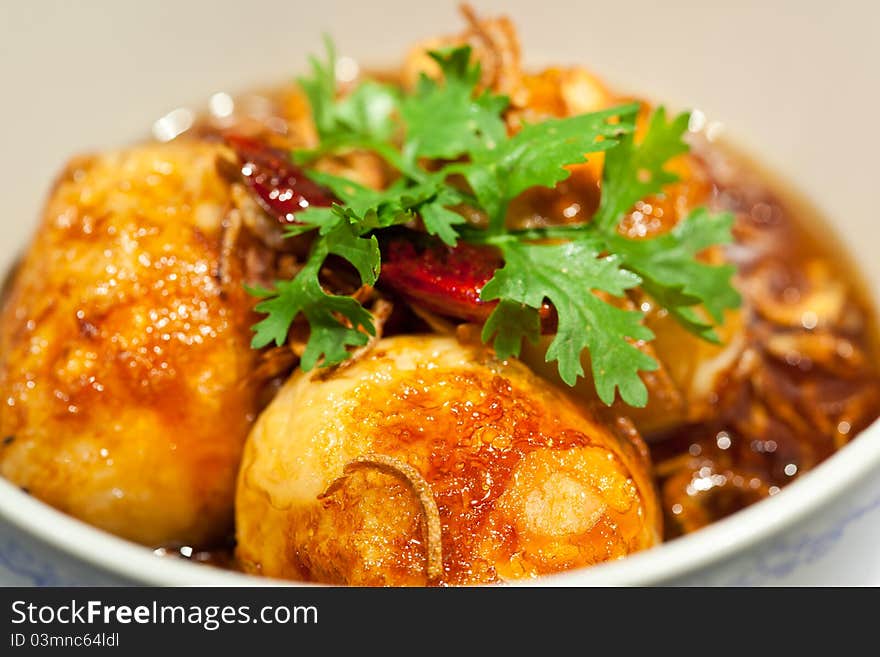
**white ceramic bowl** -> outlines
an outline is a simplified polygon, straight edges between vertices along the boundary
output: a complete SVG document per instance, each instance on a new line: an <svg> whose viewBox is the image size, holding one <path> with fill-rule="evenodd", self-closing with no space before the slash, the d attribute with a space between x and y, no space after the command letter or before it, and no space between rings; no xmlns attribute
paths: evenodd
<svg viewBox="0 0 880 657"><path fill-rule="evenodd" d="M622 88L683 107L697 107L724 126L726 137L791 182L825 214L858 263L874 295L879 287L876 157L880 149L880 125L871 112L880 100L880 42L873 33L880 11L874 2L771 1L707 2L688 0L579 3L544 1L475 2L485 14L503 10L518 21L528 62L584 63ZM0 162L0 269L5 270L28 241L50 180L70 155L85 150L123 144L145 135L156 118L179 106L199 107L214 92L241 90L293 76L303 65L305 54L318 50L321 31L331 31L343 52L373 64L395 61L418 38L459 28L453 3L266 0L61 3L41 0L0 6L0 80L4 81L0 121L3 147ZM842 451L774 497L705 530L619 562L539 580L543 584L754 583L880 583L880 426L876 423ZM152 555L150 551L105 534L56 512L0 479L0 583L64 583L259 584L265 581Z"/></svg>

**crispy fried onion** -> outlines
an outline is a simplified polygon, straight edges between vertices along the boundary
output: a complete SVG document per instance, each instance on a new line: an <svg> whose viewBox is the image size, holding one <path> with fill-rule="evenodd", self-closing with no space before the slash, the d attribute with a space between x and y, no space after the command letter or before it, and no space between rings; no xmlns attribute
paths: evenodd
<svg viewBox="0 0 880 657"><path fill-rule="evenodd" d="M520 61L521 57L519 40L512 22L506 17L491 19L480 19L473 8L469 4L465 3L460 6L460 10L469 25L468 40L481 42L477 45L477 54L481 61L483 77L482 84L508 96L520 86L522 74Z"/></svg>
<svg viewBox="0 0 880 657"><path fill-rule="evenodd" d="M678 458L690 458L690 462L684 467L677 469L673 466L666 469L675 473L661 485L661 492L668 507L675 508L674 514L675 522L683 533L689 533L708 525L717 519L714 514L711 501L714 497L716 504L726 502L746 507L749 503L768 497L772 494L772 487L757 476L747 470L727 469L717 472L709 466L699 467L693 458L684 455Z"/></svg>
<svg viewBox="0 0 880 657"><path fill-rule="evenodd" d="M231 271L233 259L235 255L235 248L238 241L242 226L241 215L237 208L229 208L224 214L221 224L220 253L217 274L217 278L221 286L225 289L232 283L232 276Z"/></svg>
<svg viewBox="0 0 880 657"><path fill-rule="evenodd" d="M472 47L474 56L481 64L481 86L509 96L516 102L516 96L523 86L521 64L520 45L513 23L506 17L481 19L469 5L463 4L460 9L469 27L460 34L431 39L418 44L407 57L402 68L402 81L408 87L415 87L422 72L432 77L439 75L439 67L428 55L429 51L467 44Z"/></svg>
<svg viewBox="0 0 880 657"><path fill-rule="evenodd" d="M744 275L748 320L745 335L736 337L720 355L724 367L712 367L724 375L705 378L696 373L694 383L718 396L709 398L720 424L693 427L693 451L658 462L653 470L661 483L665 507L681 530L687 533L776 491L794 475L777 473L785 462L797 465L796 474L812 469L832 449L840 449L872 418L880 396L869 345L861 335L866 319L843 279L834 273L824 261L810 261L800 271L790 271L784 263L767 261ZM740 446L715 442L728 431ZM773 445L762 457L764 444Z"/></svg>
<svg viewBox="0 0 880 657"><path fill-rule="evenodd" d="M764 341L764 348L767 353L792 366L807 362L814 364L839 377L849 379L859 375L866 365L866 355L850 340L823 329L814 331L802 331L774 333Z"/></svg>
<svg viewBox="0 0 880 657"><path fill-rule="evenodd" d="M417 304L410 304L410 310L430 328L434 332L441 335L455 335L457 330L456 324L434 312L426 309Z"/></svg>
<svg viewBox="0 0 880 657"><path fill-rule="evenodd" d="M323 499L333 494L344 482L354 469L361 467L370 467L403 479L418 498L425 520L426 570L428 581L437 581L441 576L443 571L442 536L440 514L429 484L415 468L402 460L388 455L369 453L360 456L345 465L342 476L333 481L317 499Z"/></svg>
<svg viewBox="0 0 880 657"><path fill-rule="evenodd" d="M811 329L839 325L843 317L847 299L847 290L842 280L834 275L827 263L821 260L814 260L807 263L803 272L806 280L803 286L792 285L784 286L781 282L787 278L785 269L771 261L748 276L748 295L757 312L766 319L781 326L800 327Z"/></svg>
<svg viewBox="0 0 880 657"><path fill-rule="evenodd" d="M284 244L284 237L276 222L267 216L250 196L241 184L233 183L230 188L232 197L223 214L220 227L220 244L216 277L222 288L227 291L235 282L236 264L240 262L243 280L251 284L259 283L268 284L276 273L276 255ZM242 242L242 234L246 230L257 239Z"/></svg>
<svg viewBox="0 0 880 657"><path fill-rule="evenodd" d="M248 229L270 248L279 250L285 245L285 237L278 222L263 211L245 187L239 183L235 183L231 187L233 202L240 215L242 225Z"/></svg>

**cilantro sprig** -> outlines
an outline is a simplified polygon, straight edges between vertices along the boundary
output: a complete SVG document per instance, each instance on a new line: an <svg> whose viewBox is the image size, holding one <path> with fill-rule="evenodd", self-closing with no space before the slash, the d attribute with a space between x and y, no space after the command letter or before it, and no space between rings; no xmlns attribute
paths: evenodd
<svg viewBox="0 0 880 657"><path fill-rule="evenodd" d="M654 334L642 324L643 313L621 309L590 293L597 290L618 297L640 284L641 278L621 266L620 259L614 255L602 257L600 242L586 236L558 244L534 244L511 239L499 243L506 263L485 286L482 293L483 300L502 300L484 325L483 340L488 342L493 336L516 335L523 326L528 327L524 336L533 341L537 340L538 310L546 298L552 303L558 315L558 329L546 353L547 360L557 360L561 379L572 386L583 373L580 354L587 348L592 358L594 380L599 397L608 404L613 401L615 388L619 389L623 399L633 405L645 405L648 393L638 375L638 370L656 370L657 362L626 340L651 340ZM500 345L496 337L496 349L502 358L518 354L520 344L502 336Z"/></svg>
<svg viewBox="0 0 880 657"><path fill-rule="evenodd" d="M655 370L659 365L634 343L653 340L654 334L642 324L642 312L623 310L583 291L601 291L622 298L626 290L640 286L688 330L709 341L718 341L713 326L724 321L724 311L738 306L741 298L730 283L735 270L732 265L711 265L700 261L697 256L709 247L730 242L733 217L729 213L711 214L704 208L698 208L667 233L649 239L633 240L621 236L616 229L625 212L644 197L662 192L665 186L679 179L665 168L670 159L687 151L683 138L689 120L686 112L667 122L664 108L654 111L643 139L638 144L630 131L606 154L600 208L589 224L483 237L482 241L500 247L507 263L483 289L482 299L521 303L515 310L511 303L499 303L483 328L483 340L488 342L494 335L496 349L506 356L519 354L519 343L508 336L518 334L535 341L538 333L521 327L535 327L544 297L553 302L559 317L559 328L547 351L547 360L557 360L560 378L571 386L584 373L579 354L586 349L590 356L592 375L599 398L607 404L613 403L616 388L625 402L638 407L646 405L648 392L637 372ZM560 238L568 248L579 245L575 252L541 241ZM506 336L499 347L498 336Z"/></svg>
<svg viewBox="0 0 880 657"><path fill-rule="evenodd" d="M337 98L336 85L336 73L337 59L334 44L329 38L325 38L326 60L310 57L311 75L300 77L298 83L307 96L320 142L319 148L315 151L299 153L299 157L305 161L313 159L322 153L345 147L358 146L381 146L391 138L395 129L395 124L392 117L398 106L400 99L399 91L394 87L371 81L362 82L345 98Z"/></svg>
<svg viewBox="0 0 880 657"><path fill-rule="evenodd" d="M363 346L375 332L371 314L352 297L327 294L320 284L319 273L327 257L332 254L343 257L355 266L364 284L373 285L378 276L379 248L375 237L361 238L353 225L341 222L317 240L305 265L292 280L277 282L274 290L250 288L250 293L264 300L255 306L256 311L268 316L255 327L253 346L285 343L290 326L298 314L302 313L310 325L310 335L300 364L307 372L320 361L326 366L337 364L348 358L347 347ZM345 318L347 323L340 322L340 317Z"/></svg>
<svg viewBox="0 0 880 657"><path fill-rule="evenodd" d="M365 286L377 283L382 261L375 234L392 226L419 221L426 231L453 247L459 240L495 245L505 261L481 292L482 301L497 302L481 333L502 358L519 355L523 340L537 341L541 331L539 310L547 301L554 306L558 325L545 357L556 362L561 379L571 386L584 372L582 357L587 354L598 397L610 405L618 394L628 405L645 406L648 393L639 373L659 366L639 345L654 338L641 311L627 309L626 293L639 286L688 330L708 340L717 340L714 328L740 300L731 283L733 267L700 261L702 251L731 240L732 216L696 209L668 233L645 240L629 240L616 230L623 216L636 202L663 189L678 178L666 168L670 160L688 150L683 138L688 122L687 113L668 120L664 108L654 111L640 140L634 132L638 103L582 115L527 124L510 136L503 118L509 99L478 87L480 71L467 46L430 54L440 67L440 80L423 75L413 91L404 93L392 86L370 81L361 83L347 97L337 99L334 49L328 40L326 60L312 59L312 74L299 80L311 104L320 143L316 150L293 153L296 161L307 164L324 154L356 149L374 151L398 172L395 182L383 190L369 189L347 179L309 170L310 178L330 189L340 201L331 208L310 208L297 215L298 224L288 227L289 234L315 233L310 256L293 280L277 282L274 290L252 290L263 299L255 308L268 316L255 326L254 347L285 343L291 323L301 314L310 325L310 336L300 365L305 369L336 364L348 357L349 348L364 344L375 330L370 314L354 298L327 294L318 275L331 253L351 263ZM510 230L506 224L508 205L525 190L539 186L552 188L571 174L568 168L599 152L605 152L601 202L595 217L588 223L520 231ZM490 218L486 230L469 225L461 211L464 206L479 210Z"/></svg>

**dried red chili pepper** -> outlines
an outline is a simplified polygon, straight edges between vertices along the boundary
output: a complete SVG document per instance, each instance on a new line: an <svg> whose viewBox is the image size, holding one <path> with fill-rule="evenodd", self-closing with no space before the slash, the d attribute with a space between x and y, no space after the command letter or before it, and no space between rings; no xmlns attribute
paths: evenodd
<svg viewBox="0 0 880 657"><path fill-rule="evenodd" d="M282 223L289 224L296 224L296 214L311 206L325 207L330 206L335 199L329 191L307 178L302 169L291 162L287 151L271 147L265 143L252 138L235 135L225 135L226 143L236 152L240 162L242 179L263 209Z"/></svg>

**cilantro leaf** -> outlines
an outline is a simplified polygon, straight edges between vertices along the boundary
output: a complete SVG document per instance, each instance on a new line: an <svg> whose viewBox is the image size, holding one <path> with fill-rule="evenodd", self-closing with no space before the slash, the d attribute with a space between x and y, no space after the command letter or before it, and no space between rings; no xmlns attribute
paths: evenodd
<svg viewBox="0 0 880 657"><path fill-rule="evenodd" d="M651 116L647 130L641 142L637 143L632 133L625 136L617 147L607 153L605 161L600 206L592 221L602 230L607 231L616 228L623 215L637 202L652 194L661 192L664 186L679 179L676 175L665 170L666 163L677 155L687 152L688 147L682 138L688 126L689 114L684 112L667 123L665 108L659 107Z"/></svg>
<svg viewBox="0 0 880 657"><path fill-rule="evenodd" d="M308 98L316 128L322 144L316 151L301 151L296 154L298 162L306 162L323 153L344 148L374 147L390 139L395 129L393 118L399 104L399 92L394 87L372 81L363 81L346 97L338 99L335 73L337 61L335 47L331 39L325 37L326 55L324 61L315 57L310 57L311 75L298 78L298 82Z"/></svg>
<svg viewBox="0 0 880 657"><path fill-rule="evenodd" d="M606 236L606 249L620 256L625 266L643 277L642 288L677 319L686 329L709 341L718 342L713 325L723 323L725 310L739 307L740 297L730 282L735 269L732 265L713 266L699 261L698 255L710 246L729 243L732 239L731 228L734 219L728 214L712 216L703 208L696 210L668 233L648 240L629 240L616 233L621 217L638 201L649 195L661 192L666 185L676 181L678 176L664 169L669 160L689 150L683 139L689 120L689 114L684 113L667 122L665 109L661 106L651 115L644 138L638 143L632 134L623 137L619 146L608 152L605 162L600 206L593 220L594 226ZM708 314L708 318L700 310L700 305Z"/></svg>
<svg viewBox="0 0 880 657"><path fill-rule="evenodd" d="M390 139L395 130L395 124L392 118L399 102L399 93L391 87L371 81L364 81L357 86L354 91L336 105L336 121L352 135L352 141L359 139L365 141L375 140L382 141Z"/></svg>
<svg viewBox="0 0 880 657"><path fill-rule="evenodd" d="M358 237L352 226L342 223L323 237L319 237L306 264L291 281L277 281L274 291L261 288L248 290L253 294L264 299L254 307L256 311L268 315L254 327L255 333L252 343L252 348L261 348L273 342L280 346L286 341L290 327L297 315L302 314L310 325L309 338L301 360L302 369L309 372L320 360L323 367L333 365L349 358L348 347L363 346L375 331L371 314L352 297L327 294L321 286L318 275L327 256L331 253L343 257L354 265L365 284L373 284L378 276L379 260L378 244L374 236L369 239ZM347 323L340 320L340 315Z"/></svg>
<svg viewBox="0 0 880 657"><path fill-rule="evenodd" d="M329 36L325 35L324 42L326 53L326 59L322 60L314 56L310 56L311 75L300 77L297 81L307 96L318 133L322 138L332 132L336 125L334 113L336 96L336 81L335 72L337 60L335 46Z"/></svg>
<svg viewBox="0 0 880 657"><path fill-rule="evenodd" d="M612 403L617 388L625 402L635 406L644 405L647 400L647 391L637 372L656 369L658 363L631 343L636 340L651 340L654 334L640 323L643 317L640 312L623 310L600 299L592 292L599 291L618 297L641 282L638 276L622 268L616 256L599 257L601 249L595 240L582 239L560 244L532 244L509 240L499 242L506 263L484 287L481 296L484 301L503 299L508 302L495 309L487 324L491 335L523 335L523 329L513 322L519 319L509 302L517 302L537 310L547 298L555 307L558 318L558 328L546 355L548 361L557 360L561 379L571 386L584 374L580 356L585 349L589 350L597 393L606 404ZM505 338L502 349L517 354L519 349Z"/></svg>
<svg viewBox="0 0 880 657"><path fill-rule="evenodd" d="M408 185L399 183L385 190L372 190L345 178L319 172L310 172L310 178L331 190L345 205L345 213L351 221L369 229L406 223L420 214L427 232L437 236L452 247L459 237L454 227L466 223L464 217L448 208L462 202L465 198L461 192L444 184L442 176L429 176L424 182ZM309 215L307 210L302 221L326 226L330 221L324 218L326 213ZM296 232L304 232L297 226Z"/></svg>
<svg viewBox="0 0 880 657"><path fill-rule="evenodd" d="M717 341L713 323L698 312L702 306L715 323L722 323L725 310L738 307L741 298L730 283L735 268L730 264L713 265L697 259L706 248L731 242L733 218L729 213L713 215L703 208L694 211L668 233L646 240L629 240L614 230L604 233L589 225L507 233L489 241L501 247L506 264L484 288L482 298L524 303L536 312L540 305L538 298L542 293L556 308L559 319L557 334L546 353L549 360L557 359L560 377L571 386L583 372L579 357L584 349L590 353L593 379L598 395L606 403L612 403L617 388L623 400L633 406L644 406L648 394L637 372L656 369L655 361L632 345L633 340L650 340L654 336L641 323L643 316L640 312L622 310L583 290L598 290L620 297L625 289L639 285L690 331L708 340ZM518 354L524 331L511 307L498 307L484 327L484 341L493 338L504 354ZM533 243L543 238L572 240L554 245ZM601 252L614 255L598 259Z"/></svg>
<svg viewBox="0 0 880 657"><path fill-rule="evenodd" d="M501 115L509 103L507 97L493 94L487 91L477 95L474 90L481 76L479 63L471 63L471 50L468 45L443 52L431 52L430 56L438 63L443 74L443 81L434 80L423 73L420 78L415 93L406 97L401 104L401 114L406 126L406 142L403 149L405 158L412 162L419 157L453 159L479 148L491 148L506 138L506 127Z"/></svg>
<svg viewBox="0 0 880 657"><path fill-rule="evenodd" d="M347 346L361 346L369 340L366 333L341 323L334 312L347 318L353 327L361 327L372 335L375 331L370 314L353 298L326 294L321 287L317 275L318 267L312 261L291 280L278 282L272 296L260 302L255 308L256 312L265 313L267 317L254 326L255 333L251 347L260 348L273 342L278 345L284 344L291 324L297 315L303 313L310 326L310 336L300 365L307 371L312 369L323 355L325 366L343 362L348 356Z"/></svg>
<svg viewBox="0 0 880 657"><path fill-rule="evenodd" d="M458 237L456 227L466 223L466 219L460 214L448 208L462 202L462 197L453 190L446 188L440 188L435 197L418 208L426 230L430 234L437 235L446 245L453 246L457 243Z"/></svg>
<svg viewBox="0 0 880 657"><path fill-rule="evenodd" d="M342 257L353 265L357 270L363 285L374 285L378 278L381 259L378 242L376 236L360 237L353 226L341 223L324 237L323 242L328 253Z"/></svg>
<svg viewBox="0 0 880 657"><path fill-rule="evenodd" d="M614 301L638 285L691 331L707 339L717 339L713 328L740 299L730 282L734 267L699 260L705 249L731 241L732 216L696 210L668 233L646 240L629 240L616 232L621 218L635 203L678 179L666 168L670 159L688 150L683 138L688 122L687 113L668 120L662 107L655 111L641 140L633 135L638 103L524 126L509 137L503 116L509 99L478 89L480 70L467 46L431 54L443 74L438 81L423 75L410 94L375 82L364 82L345 98L336 98L335 53L328 40L326 60L312 59L312 74L300 81L310 101L321 145L314 151L294 155L305 163L324 153L351 148L370 149L399 172L391 186L377 191L347 179L311 170L308 177L332 191L339 202L331 208L312 207L297 215L299 223L286 229L289 234L315 233L310 258L293 280L277 283L274 290L260 288L248 290L263 300L255 308L267 315L255 328L254 347L285 342L291 323L301 314L311 326L302 366L306 369L347 359L350 347L364 344L374 329L371 316L354 298L329 294L322 289L318 274L331 253L351 263L366 286L377 283L381 258L376 234L389 227L420 220L426 231L453 247L459 239L498 246L505 263L482 288L481 300L498 302L483 327L482 340L493 343L500 359L519 354L524 338L536 343L541 333L540 309L547 301L555 307L558 328L545 357L556 362L560 377L571 386L585 373L582 359L588 355L593 382L601 400L610 405L617 395L632 406L645 406L648 392L639 374L659 366L637 343L653 339L642 314ZM600 206L591 223L511 231L505 226L509 203L528 188L555 186L571 174L566 167L583 162L588 154L606 150ZM488 230L467 224L467 209L489 215Z"/></svg>
<svg viewBox="0 0 880 657"><path fill-rule="evenodd" d="M538 309L506 298L500 300L497 306L485 322L481 335L482 342L493 343L496 354L502 360L510 357L519 355L523 339L527 339L533 344L537 344L541 331L541 323Z"/></svg>
<svg viewBox="0 0 880 657"><path fill-rule="evenodd" d="M712 265L698 260L697 256L710 246L732 242L733 215L729 213L711 214L704 208L698 208L667 233L647 240L630 240L618 235L608 236L608 248L620 256L626 267L642 277L644 290L656 297L670 310L701 304L717 324L723 322L725 310L738 307L742 299L730 283L736 268L732 265ZM687 313L680 319L687 323L696 321L693 315Z"/></svg>
<svg viewBox="0 0 880 657"><path fill-rule="evenodd" d="M331 190L340 201L343 206L351 210L354 215L362 218L369 210L377 210L384 204L398 201L399 193L393 190L387 191L371 189L347 178L314 170L308 172L308 176L315 182Z"/></svg>
<svg viewBox="0 0 880 657"><path fill-rule="evenodd" d="M553 187L571 174L564 166L586 161L586 154L604 151L616 146L618 137L632 129L632 125L624 121L615 125L608 121L615 117L626 117L635 113L637 106L630 105L562 119L550 119L539 123L526 125L514 136L499 143L495 147L482 149L473 153L469 164L454 166L452 170L463 173L480 204L490 216L490 231L497 232L503 230L505 216L509 202L525 190L536 186Z"/></svg>

